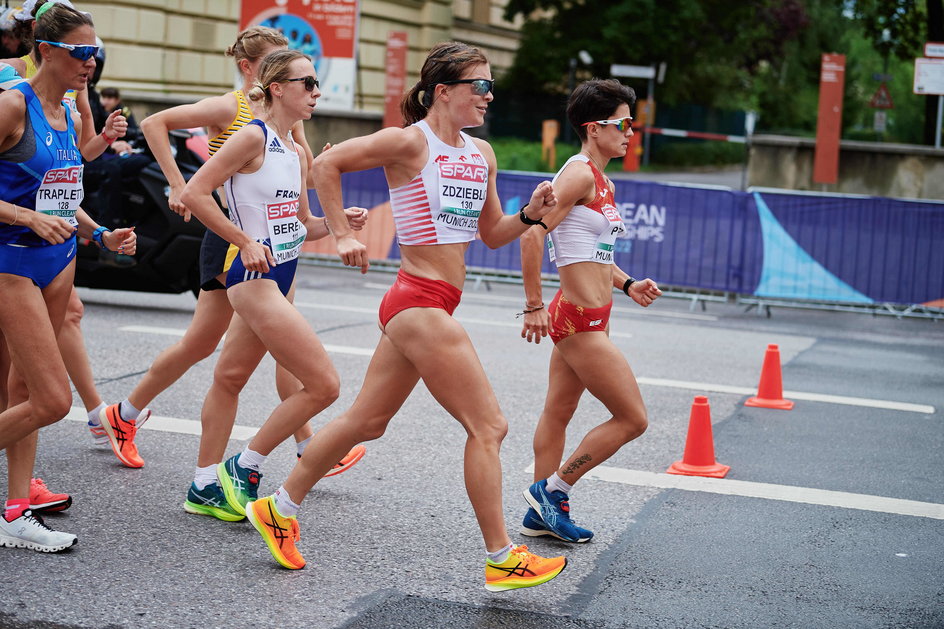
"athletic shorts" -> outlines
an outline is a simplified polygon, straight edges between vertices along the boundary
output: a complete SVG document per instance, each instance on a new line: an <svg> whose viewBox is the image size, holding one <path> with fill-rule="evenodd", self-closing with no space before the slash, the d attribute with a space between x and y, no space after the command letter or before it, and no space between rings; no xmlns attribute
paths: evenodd
<svg viewBox="0 0 944 629"><path fill-rule="evenodd" d="M559 290L548 307L548 311L550 319L549 334L555 345L565 338L581 332L594 331L605 331L607 326L612 306L612 301L604 306L595 308L588 308L573 304L564 298Z"/></svg>
<svg viewBox="0 0 944 629"><path fill-rule="evenodd" d="M0 244L0 272L29 278L41 289L46 288L69 264L76 254L76 238L73 236L61 244L36 247L27 247L8 244Z"/></svg>
<svg viewBox="0 0 944 629"><path fill-rule="evenodd" d="M452 315L461 300L462 291L445 281L422 278L411 275L400 269L395 282L385 295L380 305L379 314L381 326L385 327L394 316L406 309L419 307L428 308L439 308Z"/></svg>
<svg viewBox="0 0 944 629"><path fill-rule="evenodd" d="M207 229L202 240L200 252L200 275L201 289L206 291L221 290L227 288L216 279L223 272L230 243Z"/></svg>
<svg viewBox="0 0 944 629"><path fill-rule="evenodd" d="M266 279L275 281L283 295L287 296L295 277L298 259L280 263L276 266L270 266L269 271L265 273L248 271L243 264L239 249L231 245L225 262L226 274L226 289L240 283L253 280ZM268 241L262 241L264 245L269 246Z"/></svg>

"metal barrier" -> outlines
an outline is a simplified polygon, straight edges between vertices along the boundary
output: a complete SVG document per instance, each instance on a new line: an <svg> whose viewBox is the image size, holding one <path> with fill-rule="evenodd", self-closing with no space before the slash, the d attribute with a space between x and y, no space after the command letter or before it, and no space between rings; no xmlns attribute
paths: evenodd
<svg viewBox="0 0 944 629"><path fill-rule="evenodd" d="M944 203L846 195L828 195L769 189L733 190L623 180L617 184L615 199L628 230L617 242L615 258L618 265L633 275L651 277L663 285L676 288L695 303L701 298L728 299L735 294L742 303L761 306L778 305L860 310L900 316L944 317ZM471 272L480 276L519 278L520 258L517 242L492 251L480 241L471 242L466 260ZM389 214L388 193L381 169L343 175L344 203ZM515 213L530 197L530 192L547 176L535 173L500 172L496 184L506 214ZM384 252L373 257L400 258L391 220L380 220ZM556 270L546 258L543 269L552 278ZM321 213L315 198L312 211Z"/></svg>

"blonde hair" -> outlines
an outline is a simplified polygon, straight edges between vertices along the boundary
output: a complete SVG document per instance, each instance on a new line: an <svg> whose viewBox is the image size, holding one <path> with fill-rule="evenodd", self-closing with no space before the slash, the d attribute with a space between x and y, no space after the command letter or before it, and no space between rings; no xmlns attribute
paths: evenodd
<svg viewBox="0 0 944 629"><path fill-rule="evenodd" d="M246 95L253 101L264 100L266 107L272 104L270 85L289 78L289 67L292 62L298 59L311 60L308 56L296 50L279 50L271 53L264 58L258 72L258 79Z"/></svg>
<svg viewBox="0 0 944 629"><path fill-rule="evenodd" d="M234 57L237 63L243 59L254 62L261 58L266 49L272 46L288 46L288 41L283 34L273 28L258 25L247 28L239 33L234 44L226 49L225 55Z"/></svg>

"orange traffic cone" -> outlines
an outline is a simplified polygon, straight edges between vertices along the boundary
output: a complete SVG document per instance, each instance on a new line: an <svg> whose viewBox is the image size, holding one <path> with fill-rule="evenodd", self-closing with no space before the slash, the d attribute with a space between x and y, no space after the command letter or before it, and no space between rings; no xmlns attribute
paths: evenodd
<svg viewBox="0 0 944 629"><path fill-rule="evenodd" d="M723 478L729 470L730 466L720 464L715 461L710 413L708 398L704 396L695 396L690 415L690 421L683 459L674 463L668 468L667 473L680 475L701 476Z"/></svg>
<svg viewBox="0 0 944 629"><path fill-rule="evenodd" d="M758 395L750 398L745 402L745 406L789 410L793 408L794 402L783 398L781 371L781 365L778 344L768 344L758 388Z"/></svg>

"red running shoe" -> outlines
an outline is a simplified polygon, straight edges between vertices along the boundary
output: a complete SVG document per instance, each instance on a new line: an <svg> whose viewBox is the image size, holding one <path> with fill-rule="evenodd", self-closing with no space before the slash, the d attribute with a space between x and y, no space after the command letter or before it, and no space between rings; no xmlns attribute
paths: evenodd
<svg viewBox="0 0 944 629"><path fill-rule="evenodd" d="M108 406L100 412L101 423L108 437L113 451L119 459L125 466L133 468L140 468L144 466L144 462L139 453L134 441L137 430L136 422L122 419L119 412L120 404L114 404Z"/></svg>
<svg viewBox="0 0 944 629"><path fill-rule="evenodd" d="M345 471L354 465L362 459L366 452L365 446L358 444L351 449L325 476L326 477L337 475Z"/></svg>
<svg viewBox="0 0 944 629"><path fill-rule="evenodd" d="M29 508L36 513L50 513L62 511L70 507L72 503L72 499L70 495L62 493L54 493L49 490L42 479L34 478L30 480L29 503Z"/></svg>

